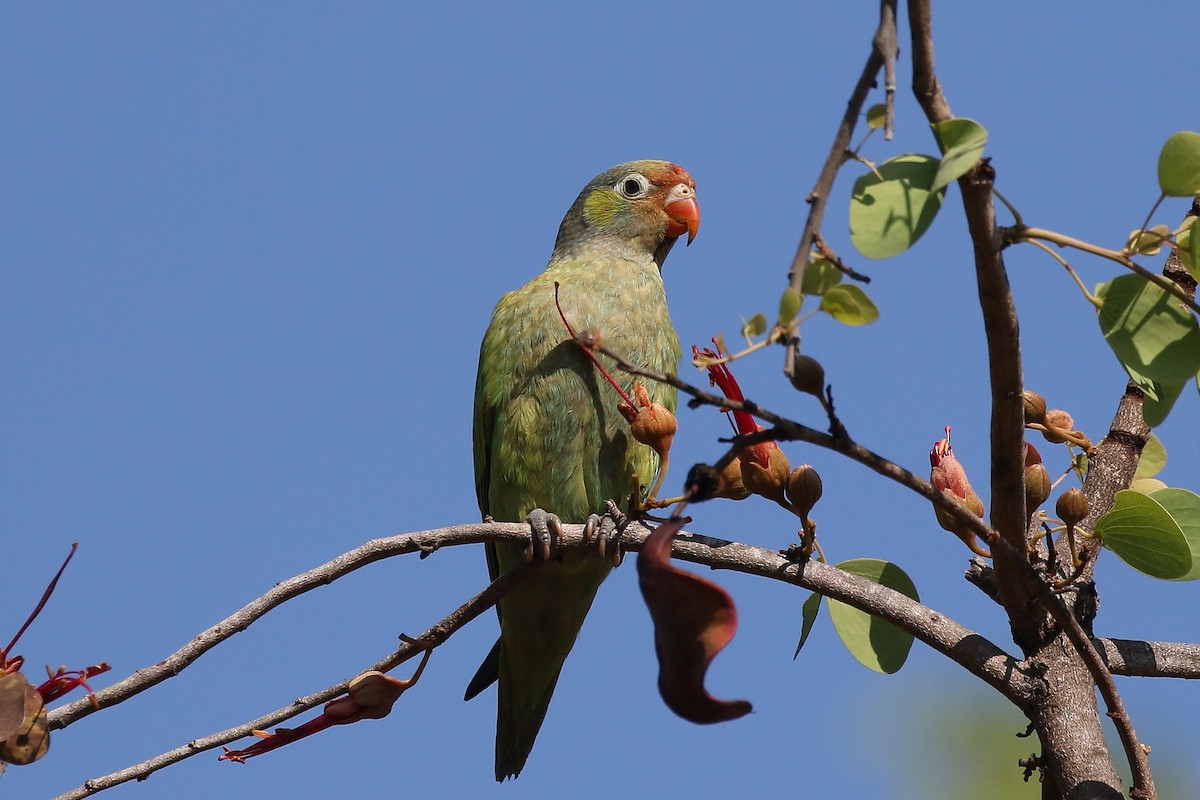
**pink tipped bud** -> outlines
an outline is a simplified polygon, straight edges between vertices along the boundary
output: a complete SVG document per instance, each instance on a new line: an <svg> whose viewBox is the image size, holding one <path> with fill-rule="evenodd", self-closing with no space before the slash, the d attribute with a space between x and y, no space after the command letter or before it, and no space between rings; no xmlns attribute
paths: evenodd
<svg viewBox="0 0 1200 800"><path fill-rule="evenodd" d="M950 442L950 427L946 426L946 437L936 442L930 453L931 466L930 481L934 488L958 500L977 516L982 517L985 511L984 505L971 486L962 466L955 457ZM949 512L935 505L935 515L940 525L946 530L955 534L975 552L981 555L988 555L986 551L979 547L973 530L964 524Z"/></svg>

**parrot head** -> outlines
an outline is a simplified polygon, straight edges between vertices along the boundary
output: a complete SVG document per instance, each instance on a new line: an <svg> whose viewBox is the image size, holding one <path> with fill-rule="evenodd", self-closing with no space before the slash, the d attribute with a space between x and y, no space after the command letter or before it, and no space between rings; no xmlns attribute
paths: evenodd
<svg viewBox="0 0 1200 800"><path fill-rule="evenodd" d="M582 191L561 225L556 244L556 252L600 244L609 249L633 248L636 254L651 253L660 266L677 239L685 234L689 245L699 229L700 214L696 199L695 181L684 168L665 161L643 160L617 165L593 179Z"/></svg>

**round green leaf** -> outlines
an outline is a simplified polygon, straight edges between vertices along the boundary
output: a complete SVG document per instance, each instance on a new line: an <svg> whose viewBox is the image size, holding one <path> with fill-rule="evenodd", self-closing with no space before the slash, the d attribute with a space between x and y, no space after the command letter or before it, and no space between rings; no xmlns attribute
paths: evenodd
<svg viewBox="0 0 1200 800"><path fill-rule="evenodd" d="M1185 267L1194 279L1200 280L1200 232L1193 234L1195 217L1188 217L1177 234L1178 254Z"/></svg>
<svg viewBox="0 0 1200 800"><path fill-rule="evenodd" d="M1125 490L1118 492L1112 509L1097 521L1096 532L1105 546L1131 567L1153 577L1165 579L1179 579L1188 574L1193 566L1192 552L1180 526L1162 504L1151 497L1134 491Z"/></svg>
<svg viewBox="0 0 1200 800"><path fill-rule="evenodd" d="M1183 389L1184 384L1161 385L1156 383L1153 386L1153 393L1146 392L1143 402L1143 416L1147 426L1156 427L1163 423L1171 410Z"/></svg>
<svg viewBox="0 0 1200 800"><path fill-rule="evenodd" d="M1153 255L1160 252L1162 244L1171 238L1171 230L1164 224L1160 224L1149 229L1132 231L1126 245L1126 250L1131 253L1143 255Z"/></svg>
<svg viewBox="0 0 1200 800"><path fill-rule="evenodd" d="M874 104L866 111L866 122L869 129L878 129L884 126L886 119L886 106L882 104Z"/></svg>
<svg viewBox="0 0 1200 800"><path fill-rule="evenodd" d="M1171 410L1183 388L1183 384L1163 384L1145 377L1126 363L1124 366L1132 381L1144 394L1142 411L1144 420L1149 427L1157 427L1163 423Z"/></svg>
<svg viewBox="0 0 1200 800"><path fill-rule="evenodd" d="M1174 580L1193 580L1200 579L1200 496L1190 491L1179 488L1166 488L1152 493L1150 497L1164 507L1181 529L1192 554L1192 566L1189 571Z"/></svg>
<svg viewBox="0 0 1200 800"><path fill-rule="evenodd" d="M751 338L758 336L764 333L767 327L767 321L765 315L761 313L757 313L748 320L744 321L741 332L744 337Z"/></svg>
<svg viewBox="0 0 1200 800"><path fill-rule="evenodd" d="M988 135L985 128L973 120L965 118L959 118L931 124L943 154L936 175L932 184L932 189L940 189L965 174L978 162L987 142Z"/></svg>
<svg viewBox="0 0 1200 800"><path fill-rule="evenodd" d="M782 326L786 326L794 320L799 312L803 302L801 294L789 287L784 290L780 298L778 316L778 324Z"/></svg>
<svg viewBox="0 0 1200 800"><path fill-rule="evenodd" d="M1149 495L1162 489L1168 488L1164 482L1156 478L1136 478L1130 483L1129 490L1137 492L1141 494Z"/></svg>
<svg viewBox="0 0 1200 800"><path fill-rule="evenodd" d="M1158 474L1167 462L1167 454L1164 446L1159 438L1152 432L1147 439L1140 456L1137 468L1134 474L1134 479L1148 478Z"/></svg>
<svg viewBox="0 0 1200 800"><path fill-rule="evenodd" d="M814 592L806 599L802 607L802 625L800 637L793 658L795 660L805 643L812 629L817 617L820 607L822 599L822 595Z"/></svg>
<svg viewBox="0 0 1200 800"><path fill-rule="evenodd" d="M1096 296L1101 302L1098 319L1103 335L1117 357L1127 369L1144 379L1166 385L1182 384L1200 371L1200 328L1189 310L1163 289L1138 275L1123 275L1097 287Z"/></svg>
<svg viewBox="0 0 1200 800"><path fill-rule="evenodd" d="M833 262L824 258L814 258L809 260L806 266L802 281L802 294L821 296L831 287L841 282L843 273Z"/></svg>
<svg viewBox="0 0 1200 800"><path fill-rule="evenodd" d="M839 322L855 326L873 322L879 317L879 310L861 288L852 284L837 284L825 292L821 299L820 310L830 314Z"/></svg>
<svg viewBox="0 0 1200 800"><path fill-rule="evenodd" d="M856 248L867 258L882 259L896 255L912 246L929 227L941 205L945 188L932 188L941 162L929 155L907 154L890 159L878 166L878 175L872 171L860 177L854 184L849 214L851 240Z"/></svg>
<svg viewBox="0 0 1200 800"><path fill-rule="evenodd" d="M831 619L840 638L852 655L867 668L891 675L902 667L911 648L913 636L891 624L843 603L830 599L828 605ZM915 600L919 600L916 588L907 574L895 564L877 559L855 559L835 565L840 569L860 576L898 591Z"/></svg>
<svg viewBox="0 0 1200 800"><path fill-rule="evenodd" d="M1158 163L1158 178L1162 192L1169 196L1187 197L1200 194L1200 134L1192 131L1181 131L1172 135L1163 146Z"/></svg>

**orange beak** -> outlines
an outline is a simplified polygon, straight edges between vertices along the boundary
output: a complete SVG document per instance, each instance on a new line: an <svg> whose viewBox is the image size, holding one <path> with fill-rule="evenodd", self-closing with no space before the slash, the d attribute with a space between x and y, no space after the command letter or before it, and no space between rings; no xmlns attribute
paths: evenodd
<svg viewBox="0 0 1200 800"><path fill-rule="evenodd" d="M695 198L695 190L686 184L680 183L671 190L664 205L664 209L670 218L666 231L667 237L678 237L687 232L687 245L691 243L697 234L700 222L700 213Z"/></svg>

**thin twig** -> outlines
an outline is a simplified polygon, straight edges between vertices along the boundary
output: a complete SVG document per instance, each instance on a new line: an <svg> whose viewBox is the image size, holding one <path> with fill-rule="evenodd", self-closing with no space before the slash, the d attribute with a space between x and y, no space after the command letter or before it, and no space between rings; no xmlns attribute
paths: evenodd
<svg viewBox="0 0 1200 800"><path fill-rule="evenodd" d="M86 781L82 786L59 796L56 800L77 800L132 780L143 780L159 769L248 736L254 731L268 729L346 693L349 685L347 680L293 701L286 706L234 727L190 741L186 744L111 774ZM438 646L453 634L492 606L525 576L531 564L521 561L460 607L416 638L404 637L404 641L393 653L359 672L373 671L388 672L413 657Z"/></svg>
<svg viewBox="0 0 1200 800"><path fill-rule="evenodd" d="M827 244L819 232L814 232L813 246L821 257L828 261L849 278L860 282L869 284L871 280L870 276L858 272L844 262Z"/></svg>
<svg viewBox="0 0 1200 800"><path fill-rule="evenodd" d="M138 671L121 681L85 697L54 709L48 714L50 730L64 728L98 710L118 704L176 675L213 647L245 629L268 612L285 602L377 561L397 555L430 552L438 546L430 543L438 540L439 530L370 541L316 568L276 584L272 589L198 635L170 656ZM485 542L486 525L481 523L464 529L468 541Z"/></svg>
<svg viewBox="0 0 1200 800"><path fill-rule="evenodd" d="M996 536L996 531L961 503L935 488L926 480L893 462L854 442L848 435L836 436L819 431L773 412L750 400L736 401L711 393L681 379L677 375L650 370L630 361L618 353L601 344L589 343L592 347L615 362L622 371L673 386L694 398L691 405L710 405L720 409L744 411L771 425L769 429L733 438L731 448L712 466L718 471L728 464L744 447L764 441L801 441L835 451L912 490L953 515L979 536L989 540Z"/></svg>
<svg viewBox="0 0 1200 800"><path fill-rule="evenodd" d="M879 25L873 38L871 51L853 91L836 133L829 152L815 184L807 199L811 206L788 275L789 285L797 294L801 291L804 273L816 235L820 230L825 210L839 169L847 160L854 129L862 113L868 94L877 84L877 77L881 68L888 67L886 74L887 130L890 137L894 91L894 64L898 49L896 30L896 0L880 0ZM791 376L794 361L799 352L800 341L798 333L793 332L786 343L785 372Z"/></svg>
<svg viewBox="0 0 1200 800"><path fill-rule="evenodd" d="M0 650L0 666L10 654L21 637L42 611L53 593L59 580L78 549L78 543L73 543L67 556L48 585L36 606L5 649Z"/></svg>
<svg viewBox="0 0 1200 800"><path fill-rule="evenodd" d="M1041 241L1072 248L1113 261L1146 279L1184 304L1194 313L1200 314L1200 305L1179 285L1162 275L1154 273L1136 262L1124 252L1102 247L1049 230L1025 226L1019 226L1007 229L1004 236L1013 242L1032 242Z"/></svg>

